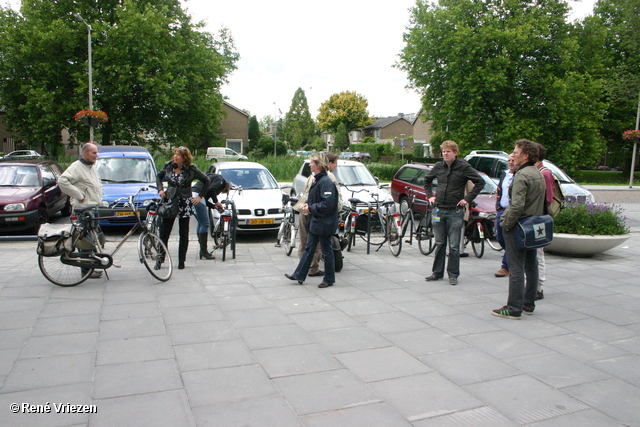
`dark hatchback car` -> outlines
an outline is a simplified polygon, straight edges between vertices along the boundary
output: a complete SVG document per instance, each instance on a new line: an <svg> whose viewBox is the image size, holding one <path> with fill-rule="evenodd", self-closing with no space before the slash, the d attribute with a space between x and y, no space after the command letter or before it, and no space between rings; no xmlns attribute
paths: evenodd
<svg viewBox="0 0 640 427"><path fill-rule="evenodd" d="M0 163L0 232L9 231L27 231L33 233L38 231L40 224L47 222L51 216L60 211L65 217L71 214L71 208L69 197L62 193L58 185L58 180L63 171L57 162L49 161L26 160Z"/></svg>
<svg viewBox="0 0 640 427"><path fill-rule="evenodd" d="M415 163L402 166L395 175L391 184L391 194L395 202L399 203L401 212L406 212L409 200L409 192L406 187L413 189L417 200L426 201L426 194L424 188L424 183L425 177L433 166L432 164L427 164ZM478 196L474 201L477 206L478 210L488 212L495 212L497 186L493 180L481 171L480 174L485 181L485 185ZM414 212L420 213L424 213L427 205L416 203L413 208ZM437 186L437 180L432 181L432 190L434 194Z"/></svg>

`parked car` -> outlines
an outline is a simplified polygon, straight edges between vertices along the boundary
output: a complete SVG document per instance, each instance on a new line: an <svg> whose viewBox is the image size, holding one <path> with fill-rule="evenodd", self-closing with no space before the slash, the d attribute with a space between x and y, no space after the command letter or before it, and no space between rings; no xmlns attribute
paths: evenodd
<svg viewBox="0 0 640 427"><path fill-rule="evenodd" d="M206 160L209 161L216 162L227 161L248 160L247 156L238 153L231 149L223 147L207 147Z"/></svg>
<svg viewBox="0 0 640 427"><path fill-rule="evenodd" d="M42 157L39 153L33 150L17 150L19 151L14 151L4 156L0 157L0 160L5 161L23 160L38 159Z"/></svg>
<svg viewBox="0 0 640 427"><path fill-rule="evenodd" d="M508 168L507 162L508 154L502 151L482 150L477 150L470 153L465 158L475 169L488 175L497 182L502 172ZM594 196L588 190L571 179L568 175L552 162L547 160L543 160L543 165L549 169L557 177L565 192L567 202L591 203L595 203Z"/></svg>
<svg viewBox="0 0 640 427"><path fill-rule="evenodd" d="M363 161L367 160L365 161L371 160L371 155L367 152L354 152L350 160Z"/></svg>
<svg viewBox="0 0 640 427"><path fill-rule="evenodd" d="M391 184L391 194L394 201L400 205L400 210L403 214L408 208L408 199L409 193L406 187L411 188L414 192L416 199L426 203L426 194L424 188L424 183L425 177L433 166L432 164L413 163L402 166L395 175ZM474 201L477 205L479 210L486 212L495 212L497 185L489 176L484 173L480 172L485 181L485 185ZM424 213L427 205L418 203L414 205L414 212ZM432 180L432 190L434 194L436 193L437 179Z"/></svg>
<svg viewBox="0 0 640 427"><path fill-rule="evenodd" d="M40 225L48 221L50 217L58 212L65 216L71 215L71 208L69 197L62 192L58 185L58 180L63 171L58 162L50 161L25 160L0 163L0 231L21 231L26 230L31 233L37 233Z"/></svg>
<svg viewBox="0 0 640 427"><path fill-rule="evenodd" d="M221 162L213 164L207 169L207 173L213 172L221 175L234 186L242 186L242 194L232 192L238 215L238 231L255 231L278 230L284 216L282 212L283 194L277 182L269 170L261 164L253 162Z"/></svg>
<svg viewBox="0 0 640 427"><path fill-rule="evenodd" d="M296 152L296 154L298 157L307 158L314 152L310 151L304 151L300 150Z"/></svg>
<svg viewBox="0 0 640 427"><path fill-rule="evenodd" d="M343 160L350 160L352 159L354 152L344 151L340 153L338 157Z"/></svg>
<svg viewBox="0 0 640 427"><path fill-rule="evenodd" d="M377 178L374 177L364 164L358 162L347 160L338 160L338 167L334 173L340 185L343 204L348 205L348 199L354 197L369 202L374 200L368 192L353 193L353 191L364 189L372 192L378 194L380 201L393 200L387 189L381 187L378 182ZM311 175L309 160L305 160L293 181L291 192L291 196L302 194L308 177Z"/></svg>
<svg viewBox="0 0 640 427"><path fill-rule="evenodd" d="M98 210L99 216L110 218L99 221L101 226L116 226L133 225L137 220L128 216L133 215L133 211L127 202L114 203L116 199L129 196L136 193L141 187L156 186L156 178L157 170L152 156L146 148L137 146L104 146L99 148L98 158L95 166L102 183L103 191L102 201ZM157 189L153 188L146 192L142 192L136 199L136 205L142 218L146 218L147 207L159 198Z"/></svg>

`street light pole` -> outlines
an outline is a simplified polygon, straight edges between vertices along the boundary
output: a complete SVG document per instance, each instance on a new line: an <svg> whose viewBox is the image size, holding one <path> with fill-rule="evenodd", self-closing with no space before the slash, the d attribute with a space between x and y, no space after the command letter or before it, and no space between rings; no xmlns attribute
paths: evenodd
<svg viewBox="0 0 640 427"><path fill-rule="evenodd" d="M404 142L405 134L401 134L400 137L401 137L401 141L400 142L402 154L401 153L402 159L402 163L404 163Z"/></svg>
<svg viewBox="0 0 640 427"><path fill-rule="evenodd" d="M637 150L637 141L634 141L633 152L632 156L631 169L630 175L629 188L633 187L634 174L635 170L635 162ZM635 130L640 130L640 95L639 97L637 115Z"/></svg>
<svg viewBox="0 0 640 427"><path fill-rule="evenodd" d="M277 155L277 109L276 102L274 102L274 157L278 156Z"/></svg>
<svg viewBox="0 0 640 427"><path fill-rule="evenodd" d="M92 28L82 17L79 13L74 13L74 17L80 22L84 23L86 25L88 32L88 75L89 109L93 111L93 98L92 91L93 93L92 82L92 38L91 34ZM88 142L94 143L94 127L90 124L90 141Z"/></svg>

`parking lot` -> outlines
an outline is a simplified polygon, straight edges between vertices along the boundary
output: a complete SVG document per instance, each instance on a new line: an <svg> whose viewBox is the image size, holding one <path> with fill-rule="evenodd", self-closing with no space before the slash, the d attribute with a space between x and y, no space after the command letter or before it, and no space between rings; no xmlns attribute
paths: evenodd
<svg viewBox="0 0 640 427"><path fill-rule="evenodd" d="M293 285L283 275L294 270L298 259L275 247L273 236L241 238L235 260L198 260L194 234L185 270L175 272L170 282L156 283L137 260L135 243L126 244L115 260L122 267L109 269L110 279L91 280L70 289L49 284L38 271L34 241L0 241L0 417L2 425L26 425L280 426L599 425L638 425L640 408L640 296L637 277L640 245L640 191L593 190L598 201L622 201L633 235L624 244L592 258L572 258L548 255L545 300L539 301L534 314L517 321L492 317L490 312L506 302L508 279L494 277L502 253L487 249L483 258L462 258L460 284L452 288L446 281L425 282L433 260L407 244L397 259L385 247L368 255L362 242L345 255L345 266L334 287L318 289L321 278L310 278L303 286ZM170 250L177 251L177 235L170 241ZM112 243L118 233L107 236Z"/></svg>

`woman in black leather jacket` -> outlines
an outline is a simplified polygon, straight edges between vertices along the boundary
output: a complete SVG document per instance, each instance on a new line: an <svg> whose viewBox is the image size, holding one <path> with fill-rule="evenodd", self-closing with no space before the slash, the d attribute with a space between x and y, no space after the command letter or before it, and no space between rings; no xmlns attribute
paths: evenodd
<svg viewBox="0 0 640 427"><path fill-rule="evenodd" d="M177 216L179 223L178 269L184 269L189 237L189 222L195 206L199 203L204 203L203 196L207 193L211 180L192 163L192 155L187 147L179 147L174 149L172 160L166 163L157 174L157 185L159 189L159 195L164 199L172 200L177 198L179 208ZM168 247L168 241L176 218L163 218L160 227L160 238ZM198 196L192 198L192 182L195 178L203 183ZM168 181L167 191L163 191L163 181ZM159 270L162 261L158 260L156 266Z"/></svg>

